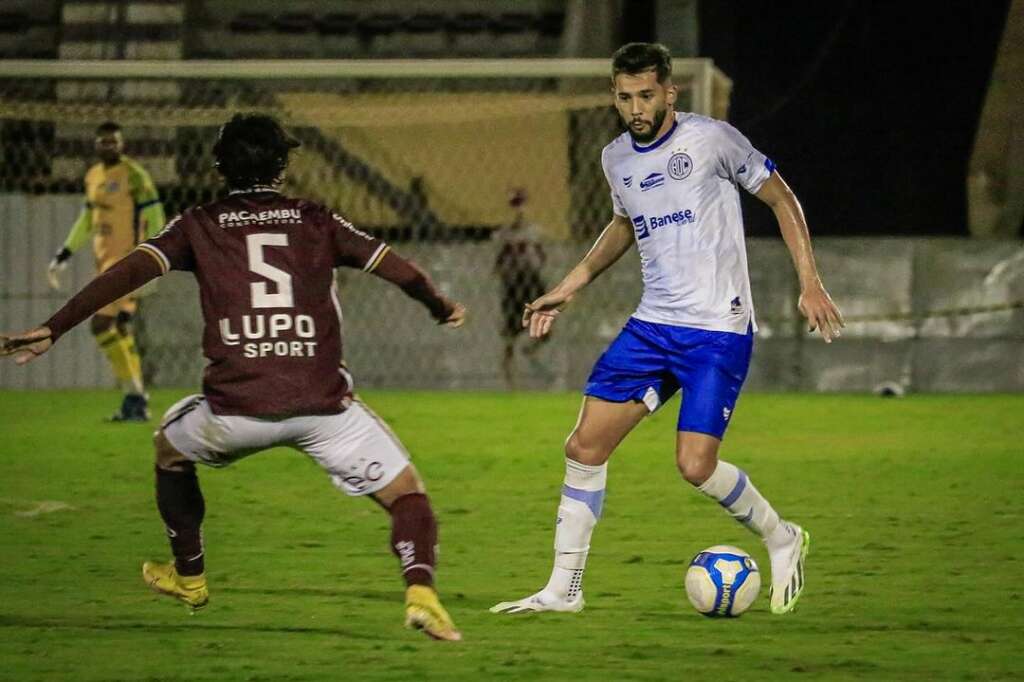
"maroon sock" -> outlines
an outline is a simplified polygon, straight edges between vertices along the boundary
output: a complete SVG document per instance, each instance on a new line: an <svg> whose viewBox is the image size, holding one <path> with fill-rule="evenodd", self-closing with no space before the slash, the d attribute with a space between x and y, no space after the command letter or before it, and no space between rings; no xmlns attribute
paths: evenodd
<svg viewBox="0 0 1024 682"><path fill-rule="evenodd" d="M156 497L158 509L165 523L178 574L186 576L200 575L204 572L204 553L201 532L201 526L205 512L205 504L200 488L194 465L189 463L180 471L166 470L156 466Z"/></svg>
<svg viewBox="0 0 1024 682"><path fill-rule="evenodd" d="M437 524L427 496L421 493L411 493L398 498L391 504L392 527L391 542L392 550L401 562L402 575L408 585L433 585L436 560L435 552L438 536Z"/></svg>

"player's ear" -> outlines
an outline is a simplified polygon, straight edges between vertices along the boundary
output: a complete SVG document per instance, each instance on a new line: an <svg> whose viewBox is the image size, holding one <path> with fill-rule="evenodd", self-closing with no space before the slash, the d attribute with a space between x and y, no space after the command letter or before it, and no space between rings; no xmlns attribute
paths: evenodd
<svg viewBox="0 0 1024 682"><path fill-rule="evenodd" d="M678 93L678 89L676 85L669 83L666 87L666 103L670 106L674 106L677 98Z"/></svg>

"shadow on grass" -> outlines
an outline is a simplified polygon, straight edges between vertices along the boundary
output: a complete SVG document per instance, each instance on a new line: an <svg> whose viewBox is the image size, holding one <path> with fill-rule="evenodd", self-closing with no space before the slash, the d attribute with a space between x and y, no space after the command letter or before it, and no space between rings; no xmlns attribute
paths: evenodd
<svg viewBox="0 0 1024 682"><path fill-rule="evenodd" d="M382 640L383 638L356 631L333 627L293 626L273 626L257 623L232 624L212 623L203 623L201 615L179 624L120 621L110 623L91 621L80 621L69 618L41 618L21 616L0 615L0 628L33 628L142 633L166 633L170 631L193 632L197 630L248 633L258 632L276 634L318 634L364 640Z"/></svg>
<svg viewBox="0 0 1024 682"><path fill-rule="evenodd" d="M276 596L309 596L323 598L365 600L379 602L400 603L404 597L404 590L398 589L389 591L379 590L336 589L301 587L285 587L277 588L255 587L219 586L215 589L218 594L230 594Z"/></svg>

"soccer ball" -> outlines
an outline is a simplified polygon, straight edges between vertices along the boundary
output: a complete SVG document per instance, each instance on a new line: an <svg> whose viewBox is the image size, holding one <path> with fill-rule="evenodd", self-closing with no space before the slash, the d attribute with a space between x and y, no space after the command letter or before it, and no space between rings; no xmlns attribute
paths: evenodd
<svg viewBox="0 0 1024 682"><path fill-rule="evenodd" d="M685 578L685 589L690 602L697 611L708 617L737 617L749 608L759 593L761 581L760 574L755 562L745 551L733 546L717 545L706 549L696 555L690 563Z"/></svg>

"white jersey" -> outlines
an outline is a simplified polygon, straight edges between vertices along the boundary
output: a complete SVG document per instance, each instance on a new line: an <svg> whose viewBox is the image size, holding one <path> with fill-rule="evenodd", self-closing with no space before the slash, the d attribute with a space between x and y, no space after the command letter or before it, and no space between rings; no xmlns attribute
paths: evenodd
<svg viewBox="0 0 1024 682"><path fill-rule="evenodd" d="M746 138L728 123L689 113L676 113L673 129L648 146L638 146L626 132L603 149L602 164L611 192L614 213L631 219L640 256L644 291L634 317L649 322L744 334L751 325L756 331L747 263L740 199L737 185L755 194L775 168L774 163L753 147Z"/></svg>

